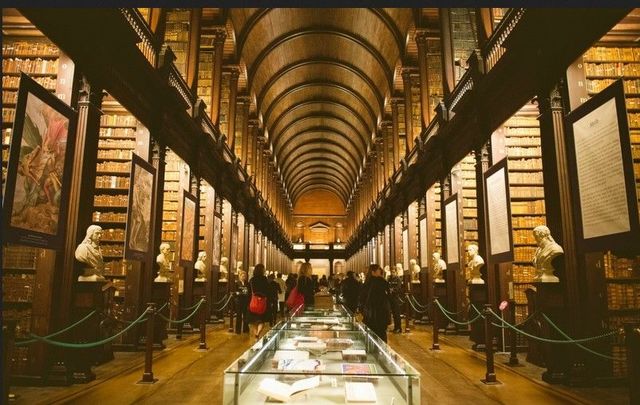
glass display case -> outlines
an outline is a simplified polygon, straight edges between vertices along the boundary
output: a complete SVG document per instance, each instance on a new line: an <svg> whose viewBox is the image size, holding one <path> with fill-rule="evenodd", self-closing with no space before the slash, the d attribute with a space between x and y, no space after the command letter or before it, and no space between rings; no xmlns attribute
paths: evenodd
<svg viewBox="0 0 640 405"><path fill-rule="evenodd" d="M420 375L416 370L364 325L355 321L350 315L339 310L331 310L318 313L314 311L297 311L290 319L280 323L273 328L251 348L230 365L225 372L223 404L265 404L283 402L294 404L342 404L346 403L420 404ZM313 325L344 326L343 330L300 328L301 322Z"/></svg>

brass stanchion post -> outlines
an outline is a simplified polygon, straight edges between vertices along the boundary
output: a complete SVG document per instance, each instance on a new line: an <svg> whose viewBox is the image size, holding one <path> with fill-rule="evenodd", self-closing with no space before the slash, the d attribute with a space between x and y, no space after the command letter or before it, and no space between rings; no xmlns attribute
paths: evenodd
<svg viewBox="0 0 640 405"><path fill-rule="evenodd" d="M153 353L154 332L156 309L155 303L148 303L147 305L149 310L148 313L146 335L145 360L145 365L142 378L137 384L154 384L158 379L154 378L152 369Z"/></svg>

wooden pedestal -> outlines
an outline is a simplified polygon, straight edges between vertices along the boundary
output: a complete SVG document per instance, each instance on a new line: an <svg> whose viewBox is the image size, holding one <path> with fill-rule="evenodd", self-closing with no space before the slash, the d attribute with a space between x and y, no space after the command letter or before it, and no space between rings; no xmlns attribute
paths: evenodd
<svg viewBox="0 0 640 405"><path fill-rule="evenodd" d="M170 305L168 304L170 299L170 290L171 284L168 282L153 282L151 302L155 303L157 309L164 307L159 313L165 317L170 319ZM154 349L161 350L165 348L164 341L167 337L167 322L159 316L156 316L154 322ZM142 350L146 343L146 336L142 339L139 346Z"/></svg>
<svg viewBox="0 0 640 405"><path fill-rule="evenodd" d="M434 283L434 297L438 299L441 304L446 307L447 297L447 287L446 283ZM447 319L443 314L439 314L438 317L434 316L433 311L439 311L441 310L434 305L432 307L432 313L431 317L438 320L438 329L445 329L448 324L449 323Z"/></svg>
<svg viewBox="0 0 640 405"><path fill-rule="evenodd" d="M97 341L105 337L101 330L101 316L109 302L112 286L105 281L96 282L77 282L74 291L71 322L77 322L94 310L99 312L73 330L73 342L78 343L87 343ZM87 383L95 379L95 375L91 370L91 366L96 363L101 363L113 359L113 351L110 343L98 347L89 349L67 349L73 374L73 382L78 383Z"/></svg>
<svg viewBox="0 0 640 405"><path fill-rule="evenodd" d="M468 288L470 303L475 306L478 310L482 311L482 309L487 302L487 289L486 284L470 284ZM481 351L485 351L485 338L484 323L482 319L480 319L470 325L471 328L470 333L470 339L473 343L472 348L474 350ZM470 307L468 315L469 320L475 319L479 314L474 309Z"/></svg>

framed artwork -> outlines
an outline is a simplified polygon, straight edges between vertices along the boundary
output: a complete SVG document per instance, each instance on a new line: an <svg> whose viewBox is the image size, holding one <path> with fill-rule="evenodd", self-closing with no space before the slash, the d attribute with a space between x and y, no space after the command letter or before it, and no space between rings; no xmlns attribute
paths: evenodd
<svg viewBox="0 0 640 405"><path fill-rule="evenodd" d="M5 241L36 247L54 249L62 248L70 189L73 154L74 154L77 113L66 104L26 75L22 73L20 83L8 165L3 214L3 227L2 231Z"/></svg>
<svg viewBox="0 0 640 405"><path fill-rule="evenodd" d="M193 195L185 190L183 190L183 199L182 222L181 234L180 257L180 264L183 266L188 266L195 262L194 254L196 229L195 230L196 210L197 200Z"/></svg>
<svg viewBox="0 0 640 405"><path fill-rule="evenodd" d="M213 237L212 260L212 265L220 265L220 257L221 237L222 221L220 217L214 214L214 226Z"/></svg>
<svg viewBox="0 0 640 405"><path fill-rule="evenodd" d="M445 225L444 229L445 233L444 237L446 249L446 260L447 264L451 264L460 263L459 241L458 228L459 230L458 219L458 194L456 193L446 199L444 203L445 211Z"/></svg>
<svg viewBox="0 0 640 405"><path fill-rule="evenodd" d="M125 234L125 245L124 258L132 260L144 260L145 256L150 252L152 243L151 236L151 228L154 199L154 188L156 172L155 168L139 156L134 153L132 155L127 216L127 224Z"/></svg>
<svg viewBox="0 0 640 405"><path fill-rule="evenodd" d="M488 241L490 258L493 263L499 263L513 261L513 240L509 188L508 170L507 159L505 158L495 164L483 174L483 179L485 186L485 204L487 211L487 222L489 233Z"/></svg>
<svg viewBox="0 0 640 405"><path fill-rule="evenodd" d="M568 163L571 187L574 192L573 200L576 228L577 243L582 252L598 251L610 249L629 249L637 251L640 238L640 228L633 163L622 79L617 81L572 111L566 118Z"/></svg>

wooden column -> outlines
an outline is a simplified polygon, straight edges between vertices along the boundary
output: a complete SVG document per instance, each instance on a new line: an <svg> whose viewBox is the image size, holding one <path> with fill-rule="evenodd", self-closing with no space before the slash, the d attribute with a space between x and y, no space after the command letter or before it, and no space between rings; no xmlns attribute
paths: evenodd
<svg viewBox="0 0 640 405"><path fill-rule="evenodd" d="M443 76L443 89L445 98L452 92L456 84L455 80L454 61L454 53L450 19L450 9L446 8L441 8L439 11L441 35L442 62Z"/></svg>
<svg viewBox="0 0 640 405"><path fill-rule="evenodd" d="M193 94L197 94L197 85L200 45L202 12L202 8L192 8L190 15L190 31L187 66L187 73L186 82L192 93Z"/></svg>
<svg viewBox="0 0 640 405"><path fill-rule="evenodd" d="M393 150L393 174L400 166L400 157L399 126L398 119L399 121L398 105L402 99L396 98L392 98L391 102L392 108L392 134L393 144L392 148Z"/></svg>
<svg viewBox="0 0 640 405"><path fill-rule="evenodd" d="M235 153L235 135L236 117L238 82L240 72L238 67L232 67L230 71L231 72L230 79L229 107L228 125L227 142L232 152Z"/></svg>
<svg viewBox="0 0 640 405"><path fill-rule="evenodd" d="M219 126L221 93L222 71L223 51L223 47L226 37L226 29L223 27L215 28L213 41L214 47L213 85L211 103L211 120L217 127Z"/></svg>
<svg viewBox="0 0 640 405"><path fill-rule="evenodd" d="M414 259L419 262L417 247L417 221L418 215L417 204L414 202L409 205L407 209L407 215L408 237L408 244L409 260Z"/></svg>
<svg viewBox="0 0 640 405"><path fill-rule="evenodd" d="M248 130L246 151L247 151L244 155L243 160L245 169L255 180L255 160L257 141L257 137L259 122L257 119L253 118L248 121Z"/></svg>
<svg viewBox="0 0 640 405"><path fill-rule="evenodd" d="M422 129L425 129L429 124L431 120L431 112L429 108L429 86L427 72L427 62L426 58L427 52L427 33L423 30L417 30L415 37L418 49L418 57L420 81L421 109Z"/></svg>
<svg viewBox="0 0 640 405"><path fill-rule="evenodd" d="M237 248L236 259L236 263L242 262L242 267L240 267L240 270L247 270L248 268L247 263L244 259L244 253L246 244L245 241L245 231L246 219L242 214L238 214L238 219L237 221L238 225ZM236 268L238 267L236 264Z"/></svg>
<svg viewBox="0 0 640 405"><path fill-rule="evenodd" d="M486 192L484 184L483 176L490 166L490 150L487 142L475 149L475 166L476 188L477 213L478 227L478 254L485 259L485 262L488 263L489 253L488 239L487 216L485 204L485 196ZM496 303L492 300L496 293L496 280L494 271L489 271L489 266L487 266L487 274L483 274L488 288L488 297L491 297L488 303Z"/></svg>
<svg viewBox="0 0 640 405"><path fill-rule="evenodd" d="M162 226L163 214L164 192L166 157L167 148L158 142L155 137L151 137L152 151L152 156L151 160L153 166L156 170L156 177L153 191L155 195L155 205L153 209L153 221L151 226L152 244L152 258L159 253L159 248L162 241ZM151 286L156 276L159 269L155 265L149 268L152 269L147 276L151 278L145 279L145 285ZM144 302L151 302L150 288L145 288L145 292L143 298Z"/></svg>
<svg viewBox="0 0 640 405"><path fill-rule="evenodd" d="M403 68L402 71L403 84L404 96L404 103L405 135L406 139L405 144L405 156L409 154L413 144L413 132L412 109L412 100L411 89L412 85L411 80L411 69L407 68Z"/></svg>
<svg viewBox="0 0 640 405"><path fill-rule="evenodd" d="M247 155L248 141L248 128L249 114L250 100L249 96L244 96L238 97L238 107L241 114L241 118L239 122L237 122L240 127L236 131L240 133L241 139L241 143L238 145L236 145L235 152L237 157L241 159L241 165L246 166Z"/></svg>

